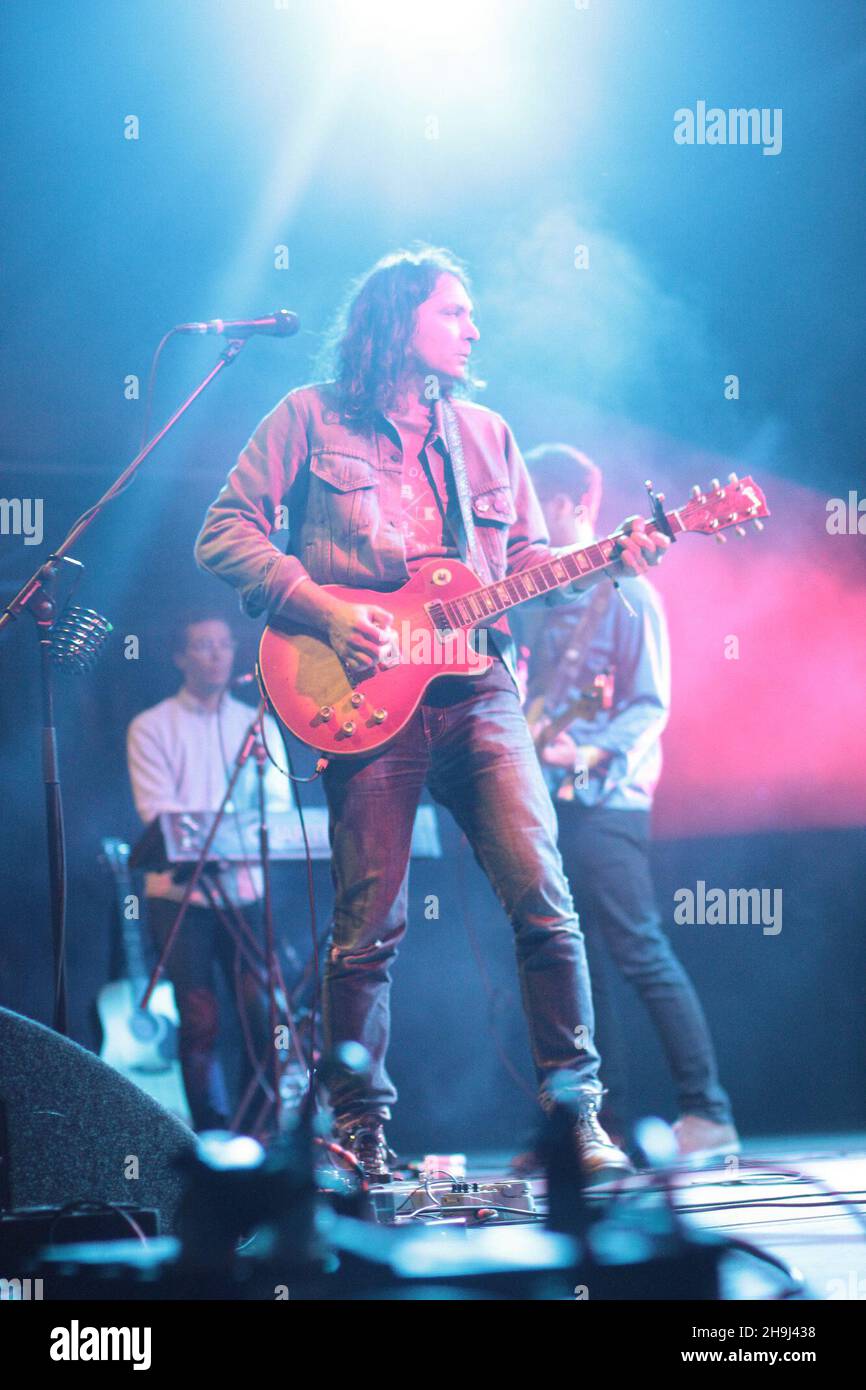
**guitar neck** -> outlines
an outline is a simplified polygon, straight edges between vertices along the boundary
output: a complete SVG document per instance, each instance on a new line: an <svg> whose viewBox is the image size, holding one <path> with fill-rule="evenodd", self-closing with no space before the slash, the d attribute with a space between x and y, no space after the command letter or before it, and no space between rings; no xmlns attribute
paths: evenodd
<svg viewBox="0 0 866 1390"><path fill-rule="evenodd" d="M103 840L103 855L111 870L114 884L116 908L121 930L121 949L126 976L133 982L142 982L147 979L148 973L142 944L139 919L128 915L127 908L129 900L134 896L128 864L129 858L129 846L115 839L107 838Z"/></svg>
<svg viewBox="0 0 866 1390"><path fill-rule="evenodd" d="M512 608L600 571L609 565L618 543L618 536L609 536L588 546L565 550L555 557L454 599L437 603L435 607L443 609L448 628L469 629ZM665 515L671 532L675 535L687 529L675 510ZM663 529L652 520L645 522L646 532L653 533Z"/></svg>
<svg viewBox="0 0 866 1390"><path fill-rule="evenodd" d="M142 945L140 920L136 917L131 919L127 913L127 900L132 894L131 881L127 875L125 883L118 883L117 899L120 916L122 937L122 950L128 978L135 983L144 981L149 977Z"/></svg>

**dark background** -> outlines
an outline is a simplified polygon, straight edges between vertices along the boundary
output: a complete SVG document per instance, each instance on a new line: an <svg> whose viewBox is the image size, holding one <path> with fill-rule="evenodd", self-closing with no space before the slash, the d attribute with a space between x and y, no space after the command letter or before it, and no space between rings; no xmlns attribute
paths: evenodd
<svg viewBox="0 0 866 1390"><path fill-rule="evenodd" d="M774 521L740 552L689 539L660 576L674 643L674 704L658 806L655 869L668 922L678 886L782 887L784 931L766 938L757 926L670 928L706 1005L741 1126L750 1133L863 1124L864 796L864 538L826 534L826 501L863 487L863 81L866 28L861 4L600 0L584 12L560 0L419 9L419 30L372 3L359 30L345 4L61 3L42 11L13 2L1 14L5 212L0 348L3 412L0 496L44 498L44 546L0 535L0 594L10 595L139 446L148 362L159 338L176 321L257 314L284 304L300 313L303 332L289 343L254 341L75 550L87 569L78 597L108 614L116 631L96 674L58 683L70 866L69 954L74 1035L89 1042L88 1008L109 971L110 888L96 861L100 836L138 832L125 779L123 740L128 719L175 687L165 638L176 609L201 596L237 613L233 596L194 570L192 543L208 502L257 421L288 388L310 379L320 339L349 281L389 248L420 238L447 245L469 261L482 336L477 365L490 384L481 399L507 416L524 449L551 437L573 441L596 458L607 476L606 525L641 507L646 475L674 499L714 475L752 471L768 492ZM392 1065L402 1096L394 1138L419 1148L516 1143L533 1107L501 1067L487 1025L529 1078L507 923L450 824L444 861L415 867L411 930L397 971ZM24 620L2 637L0 692L0 1003L45 1020L51 1011L35 638ZM682 147L672 141L673 111L696 103L783 108L783 149ZM672 1099L656 1040L625 990L618 998L633 1045L635 1107L672 1116ZM153 423L159 423L216 359L215 339L171 341L157 383ZM281 870L285 920L294 941L308 938L302 874ZM491 981L489 1002L465 930L469 923ZM241 667L252 661L256 628L245 622ZM440 894L440 920L423 919L426 892ZM740 376L740 400L724 400L723 377ZM576 244L590 247L590 271L573 269ZM723 660L723 641L739 635L740 660ZM289 246L289 270L274 270L274 246ZM125 635L139 637L140 659L124 660ZM123 139L128 115L140 117L140 139ZM140 378L141 398L124 398L128 375ZM320 909L327 918L327 873L319 871Z"/></svg>

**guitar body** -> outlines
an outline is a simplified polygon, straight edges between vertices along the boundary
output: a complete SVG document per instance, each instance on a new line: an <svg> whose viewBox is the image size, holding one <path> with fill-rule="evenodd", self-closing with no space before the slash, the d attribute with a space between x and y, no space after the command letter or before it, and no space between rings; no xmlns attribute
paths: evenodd
<svg viewBox="0 0 866 1390"><path fill-rule="evenodd" d="M525 709L526 720L533 732L533 740L539 752L548 744L552 742L576 720L593 720L601 710L609 710L613 703L613 675L609 672L604 672L595 676L591 687L587 688L554 719L548 719L545 714L545 695L537 695Z"/></svg>
<svg viewBox="0 0 866 1390"><path fill-rule="evenodd" d="M177 1033L179 1022L172 987L165 982L158 984L149 1002L148 1009L143 1011L137 1005L147 981L134 982L128 979L118 979L102 987L97 1000L97 1007L103 1032L103 1044L100 1054L102 1061L129 1076L130 1072L159 1073L170 1070L177 1053Z"/></svg>
<svg viewBox="0 0 866 1390"><path fill-rule="evenodd" d="M280 719L295 736L327 756L370 755L396 736L413 715L430 683L441 676L478 676L491 668L493 658L473 652L467 631L445 632L437 629L427 605L451 601L479 588L479 579L462 561L449 559L427 562L401 589L387 593L328 585L328 591L349 602L378 604L392 613L397 641L382 663L361 675L350 675L331 646L320 633L282 619L266 627L259 647L258 666L262 688Z"/></svg>
<svg viewBox="0 0 866 1390"><path fill-rule="evenodd" d="M100 1055L102 1060L168 1110L187 1123L191 1122L183 1085L180 1065L176 1058L176 1038L178 1019L172 987L164 982L157 986L145 1013L137 1007L142 992L131 980L112 981L101 989L97 1003L104 1039Z"/></svg>
<svg viewBox="0 0 866 1390"><path fill-rule="evenodd" d="M187 1124L191 1122L177 1052L177 1033L179 1022L172 986L165 981L157 985L145 1012L137 1006L146 982L121 979L105 985L98 996L97 1007L103 1031L103 1043L100 1054L102 1060Z"/></svg>

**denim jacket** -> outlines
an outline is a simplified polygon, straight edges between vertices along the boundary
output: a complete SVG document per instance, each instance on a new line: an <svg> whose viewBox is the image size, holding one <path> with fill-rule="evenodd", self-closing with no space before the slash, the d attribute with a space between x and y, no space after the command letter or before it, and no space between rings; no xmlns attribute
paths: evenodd
<svg viewBox="0 0 866 1390"><path fill-rule="evenodd" d="M389 591L409 580L401 523L402 447L398 431L385 415L378 415L373 428L345 421L338 412L331 382L295 388L262 420L207 513L194 550L199 565L237 587L243 607L250 616L279 613L304 577L319 583ZM499 414L481 405L455 399L477 536L495 581L551 556L545 522L524 461L509 426ZM430 443L448 459L439 401L434 403L434 430ZM505 638L499 649L510 654L510 631L504 615L490 625Z"/></svg>

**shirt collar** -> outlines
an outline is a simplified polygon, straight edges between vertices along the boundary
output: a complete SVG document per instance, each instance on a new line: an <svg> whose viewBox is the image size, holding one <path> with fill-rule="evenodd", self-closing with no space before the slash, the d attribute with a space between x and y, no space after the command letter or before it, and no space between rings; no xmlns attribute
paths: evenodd
<svg viewBox="0 0 866 1390"><path fill-rule="evenodd" d="M176 697L183 708L191 712L202 715L210 715L218 712L205 704L183 685L178 692ZM224 707L228 694L224 692L219 708Z"/></svg>
<svg viewBox="0 0 866 1390"><path fill-rule="evenodd" d="M447 448L445 440L442 412L441 398L437 396L433 401L432 418L432 424L425 443L434 445L443 456L447 456ZM399 431L391 418L381 410L378 416L399 439Z"/></svg>

